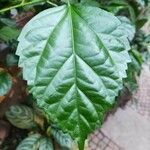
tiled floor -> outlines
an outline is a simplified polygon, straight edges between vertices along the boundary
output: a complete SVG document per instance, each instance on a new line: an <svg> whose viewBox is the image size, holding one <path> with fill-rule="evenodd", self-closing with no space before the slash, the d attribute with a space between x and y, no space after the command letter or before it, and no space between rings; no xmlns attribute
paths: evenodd
<svg viewBox="0 0 150 150"><path fill-rule="evenodd" d="M124 149L120 147L114 142L104 134L101 130L96 130L98 131L94 131L96 132L92 134L89 139L89 149L92 150L122 150Z"/></svg>
<svg viewBox="0 0 150 150"><path fill-rule="evenodd" d="M132 100L128 103L125 109L118 109L118 110L115 114L110 116L109 118L103 126L101 130L98 130L93 133L89 138L89 150L150 150L150 142L149 144L150 138L150 71L149 67L145 66L143 70L141 76L139 80L139 89L135 95L134 95Z"/></svg>
<svg viewBox="0 0 150 150"><path fill-rule="evenodd" d="M131 101L130 101L129 105L140 114L145 118L150 119L150 68L146 66L143 69L142 74L141 72L141 76L139 80L139 87L138 91L134 96L133 100Z"/></svg>

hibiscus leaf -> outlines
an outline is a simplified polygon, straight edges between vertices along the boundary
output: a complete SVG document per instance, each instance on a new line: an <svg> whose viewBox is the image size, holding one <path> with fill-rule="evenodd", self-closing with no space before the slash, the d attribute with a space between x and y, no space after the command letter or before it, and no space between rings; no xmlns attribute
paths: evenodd
<svg viewBox="0 0 150 150"><path fill-rule="evenodd" d="M110 13L96 7L77 5L70 5L68 4L43 11L32 19L24 28L19 38L19 45L16 54L20 56L19 66L23 68L23 73L24 79L26 79L30 88L30 91L37 100L37 104L42 108L43 108L48 115L50 120L59 125L63 131L67 131L79 144L79 148L83 149L85 138L86 140L88 134L90 133L102 123L105 112L109 110L114 102L119 90L122 88L122 78L126 77L127 63L131 61L128 52L130 48L126 35L119 29L118 29L121 24L118 18L117 18Z"/></svg>

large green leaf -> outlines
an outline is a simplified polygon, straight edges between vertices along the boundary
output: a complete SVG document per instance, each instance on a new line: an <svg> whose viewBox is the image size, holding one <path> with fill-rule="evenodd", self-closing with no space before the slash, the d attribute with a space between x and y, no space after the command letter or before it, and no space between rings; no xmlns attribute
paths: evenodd
<svg viewBox="0 0 150 150"><path fill-rule="evenodd" d="M11 76L7 73L3 71L0 70L0 96L6 95L8 93L12 86L12 81Z"/></svg>
<svg viewBox="0 0 150 150"><path fill-rule="evenodd" d="M88 134L100 124L102 124L104 114L112 105L116 96L118 95L118 91L122 88L122 78L126 77L127 62L130 62L130 58L128 54L129 47L129 43L126 36L119 28L122 23L115 16L101 9L95 7L76 5L62 5L64 6L57 7L43 11L32 19L24 28L19 38L19 43L17 53L20 57L19 66L23 68L23 73L24 79L26 79L30 87L30 91L37 100L38 105L42 107L49 116L50 120L58 124L64 131L68 131L72 137L76 139L80 145L80 149L83 149L84 141Z"/></svg>
<svg viewBox="0 0 150 150"><path fill-rule="evenodd" d="M132 41L135 35L135 27L127 17L122 16L118 16L118 18L121 22L121 24L119 28L123 33L124 31L124 35L126 35L128 37L129 41Z"/></svg>

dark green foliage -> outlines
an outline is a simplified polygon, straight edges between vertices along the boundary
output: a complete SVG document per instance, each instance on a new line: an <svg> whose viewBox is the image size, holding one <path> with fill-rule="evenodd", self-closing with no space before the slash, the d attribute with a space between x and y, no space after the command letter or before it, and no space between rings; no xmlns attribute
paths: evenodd
<svg viewBox="0 0 150 150"><path fill-rule="evenodd" d="M6 62L7 66L10 66L8 67L13 66L17 66L18 62L18 57L16 55L12 54L8 54L6 57Z"/></svg>
<svg viewBox="0 0 150 150"><path fill-rule="evenodd" d="M27 81L30 91L36 100L38 106L34 105L34 111L41 117L59 125L63 131L53 126L50 127L50 135L64 148L70 149L77 140L80 149L83 149L84 141L93 130L103 123L104 116L114 103L119 91L124 88L134 92L137 88L137 83L136 79L140 74L143 62L149 59L150 54L148 50L150 41L150 36L140 31L140 28L147 22L149 15L149 9L150 5L147 0L93 0L53 0L49 1L43 0L22 1L18 0L12 1L7 1L3 0L2 2L7 9L1 9L2 14L0 28L0 40L6 44L10 48L9 52L6 56L5 64L9 67L16 65L19 59L14 54L16 50L17 40L19 33L19 45L16 53L20 56L19 66L23 68L23 77ZM24 106L13 106L14 110L11 108L6 114L7 118L12 124L21 128L29 127L28 130L36 127L38 122L35 121L33 110ZM35 134L27 138L19 145L19 149L46 149L50 150L54 147L45 133L44 137L40 132L46 130L47 126L47 122L39 125L41 129L37 129L40 134ZM17 29L15 20L9 18L4 12L10 8L15 8L19 11L26 11L30 8L34 9L37 13L46 8L56 6L60 6L54 8L48 9L40 13L29 22L24 28L20 35L20 29ZM10 90L10 83L5 91L5 95ZM76 140L74 143L72 138ZM22 114L24 117L20 118Z"/></svg>
<svg viewBox="0 0 150 150"><path fill-rule="evenodd" d="M47 138L44 137L39 134L35 134L31 135L22 141L18 146L16 150L54 150L53 145L51 141L51 139Z"/></svg>
<svg viewBox="0 0 150 150"><path fill-rule="evenodd" d="M11 88L12 84L12 80L10 75L2 70L0 68L0 96L6 95Z"/></svg>
<svg viewBox="0 0 150 150"><path fill-rule="evenodd" d="M0 40L3 40L7 42L17 38L20 32L18 32L20 31L15 28L12 28L8 26L6 26L0 29Z"/></svg>
<svg viewBox="0 0 150 150"><path fill-rule="evenodd" d="M50 131L52 135L57 142L61 147L62 149L67 150L71 150L75 148L76 146L72 138L71 137L68 133L63 133L62 130L61 130L55 126L52 126L50 129Z"/></svg>
<svg viewBox="0 0 150 150"><path fill-rule="evenodd" d="M7 112L6 111L6 116L9 121L15 126L22 129L29 129L37 127L37 125L34 121L34 114L32 109L26 106L21 105L17 105L15 106L11 106Z"/></svg>

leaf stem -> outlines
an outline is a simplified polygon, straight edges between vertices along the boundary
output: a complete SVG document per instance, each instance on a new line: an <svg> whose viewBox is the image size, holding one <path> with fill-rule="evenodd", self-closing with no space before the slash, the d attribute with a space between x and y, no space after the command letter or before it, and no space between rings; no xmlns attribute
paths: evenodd
<svg viewBox="0 0 150 150"><path fill-rule="evenodd" d="M67 3L68 1L68 6L70 6L70 1L68 0Z"/></svg>
<svg viewBox="0 0 150 150"><path fill-rule="evenodd" d="M46 2L51 5L55 7L59 6L58 5L54 3L49 1L49 0L46 1Z"/></svg>
<svg viewBox="0 0 150 150"><path fill-rule="evenodd" d="M24 4L25 2L25 0L21 0L23 1L20 3Z"/></svg>

